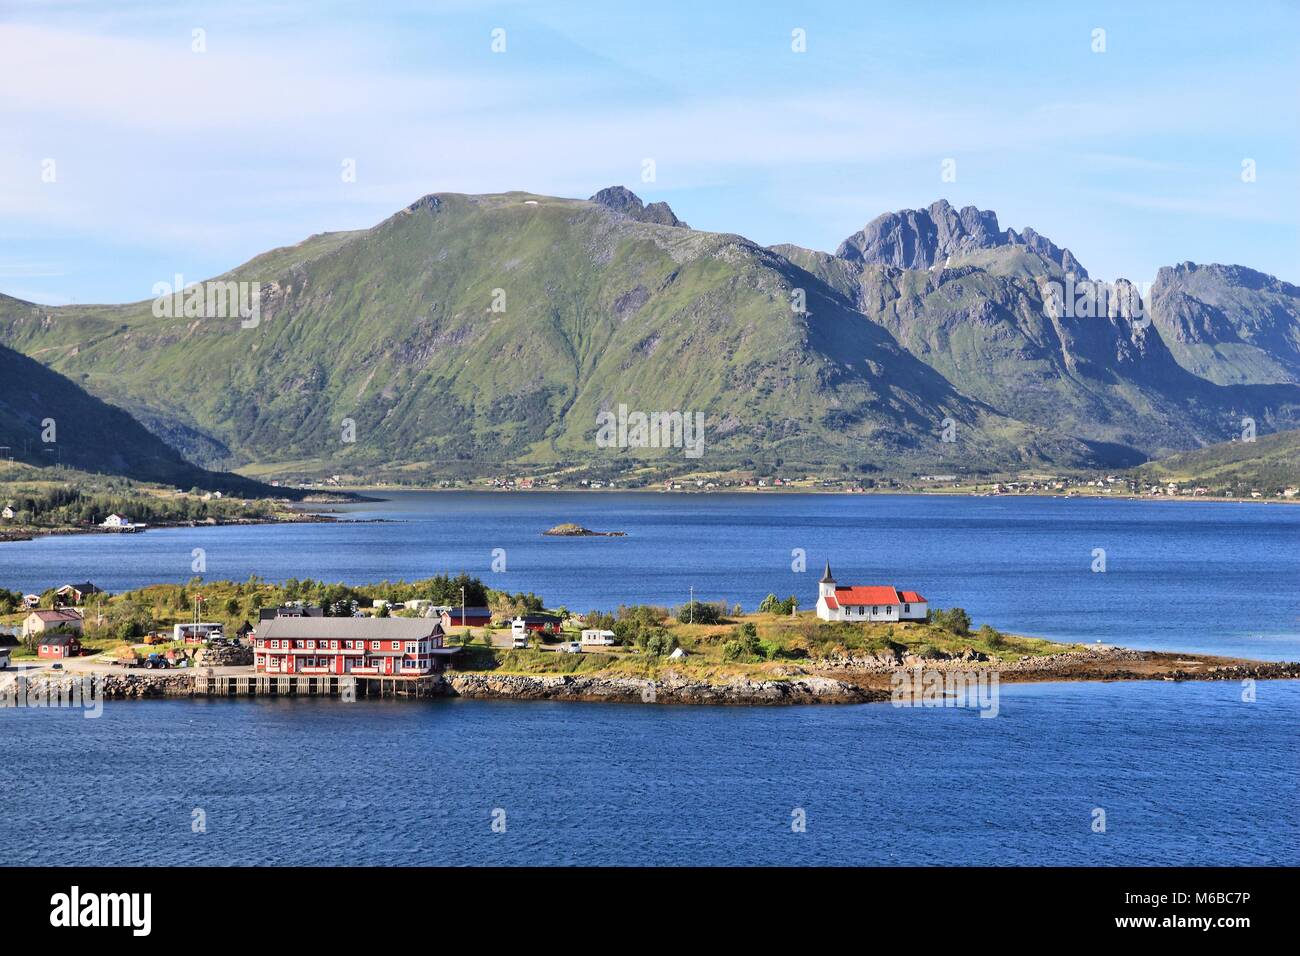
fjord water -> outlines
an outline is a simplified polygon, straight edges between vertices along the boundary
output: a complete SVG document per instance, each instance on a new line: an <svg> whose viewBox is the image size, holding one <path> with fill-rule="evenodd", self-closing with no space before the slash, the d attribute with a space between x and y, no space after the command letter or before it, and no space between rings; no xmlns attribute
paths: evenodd
<svg viewBox="0 0 1300 956"><path fill-rule="evenodd" d="M772 708L459 701L409 702L290 700L107 702L98 720L70 711L0 710L0 764L6 771L0 837L9 864L814 864L1021 865L1146 864L1235 865L1300 863L1296 744L1300 681L1259 682L1257 700L1244 702L1237 682L1004 685L998 717L986 720L973 710L896 708L888 704ZM807 832L791 829L800 810Z"/></svg>
<svg viewBox="0 0 1300 956"><path fill-rule="evenodd" d="M158 529L135 535L82 535L0 544L0 585L26 592L86 578L112 591L193 577L194 548L202 548L209 578L311 578L359 583L468 571L499 590L536 592L550 605L581 611L635 603L680 604L690 595L753 607L768 593L797 596L811 607L825 560L840 583L888 583L919 590L937 606L963 606L975 620L1012 632L1079 641L1279 659L1300 659L1300 507L1273 504L1040 498L786 494L527 493L383 492L385 500L339 508L345 523L304 525ZM613 538L549 538L541 532L564 521L628 534ZM806 556L806 571L796 572L797 548ZM1104 550L1105 572L1092 571ZM495 551L506 570L492 571Z"/></svg>
<svg viewBox="0 0 1300 956"><path fill-rule="evenodd" d="M770 708L459 701L408 702L281 700L108 702L97 720L73 711L0 709L0 757L8 812L0 815L0 842L10 863L339 864L467 863L1220 864L1300 863L1300 769L1296 741L1300 681L1259 682L1249 702L1239 682L1003 685L998 717L980 718L976 710L895 708L887 704ZM1300 509L1281 506L1079 500L805 495L507 494L408 493L342 510L377 523L153 530L141 535L67 537L0 545L0 584L29 591L86 578L112 590L191 577L192 550L205 549L209 577L374 581L465 570L504 590L530 590L577 610L637 602L680 603L689 592L753 606L769 591L813 600L824 559L842 583L881 581L919 589L938 605L963 605L979 623L1051 637L1270 658L1299 659ZM628 534L621 538L558 539L540 533L563 520ZM791 571L795 548L806 551L807 571ZM807 832L791 832L794 810L806 813ZM490 571L496 548L505 549L506 571ZM1097 548L1105 550L1106 572L1091 571ZM497 809L505 811L506 832L490 828ZM1105 811L1105 833L1093 832L1096 810Z"/></svg>

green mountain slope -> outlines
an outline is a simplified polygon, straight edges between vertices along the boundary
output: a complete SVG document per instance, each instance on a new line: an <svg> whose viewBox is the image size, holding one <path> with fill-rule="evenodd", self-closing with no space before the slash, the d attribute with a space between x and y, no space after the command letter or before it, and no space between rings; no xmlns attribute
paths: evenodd
<svg viewBox="0 0 1300 956"><path fill-rule="evenodd" d="M265 474L344 473L417 479L503 470L628 470L651 463L668 471L783 466L789 471L835 468L908 472L1123 465L1221 440L1251 416L1261 434L1300 422L1300 387L1285 383L1214 384L1193 374L1177 362L1158 331L1121 314L1071 319L1047 306L1049 283L1087 274L1071 253L1032 231L1000 230L995 214L946 205L880 216L831 255L785 246L766 249L738 236L692 230L670 210L615 186L583 201L525 194L429 195L369 230L326 234L260 256L217 280L260 284L260 320L155 314L153 303L49 308L0 297L0 340L80 382L93 394L124 408L193 461ZM704 457L689 459L680 448L604 448L597 440L598 421L621 408L648 413L700 412L705 420Z"/></svg>
<svg viewBox="0 0 1300 956"><path fill-rule="evenodd" d="M510 193L490 196L430 195L368 231L317 239L258 258L222 278L262 282L262 321L251 329L232 319L156 318L149 304L59 309L0 303L0 336L125 407L197 458L328 469L405 467L413 473L488 469L507 462L553 468L597 459L616 469L650 459L687 464L681 449L603 449L595 444L598 415L621 405L647 412L700 411L706 415L705 467L752 462L849 463L891 468L1090 461L1087 445L1036 431L969 398L856 311L845 297L776 254L739 237L635 219L600 203ZM807 288L807 314L791 310L792 289ZM953 421L958 443L941 442L945 419Z"/></svg>
<svg viewBox="0 0 1300 956"><path fill-rule="evenodd" d="M125 412L90 395L73 382L33 360L0 345L0 445L8 448L1 456L41 467L58 465L90 472L122 476L185 487L199 486L207 489L258 494L272 492L268 487L236 475L219 475L196 467Z"/></svg>
<svg viewBox="0 0 1300 956"><path fill-rule="evenodd" d="M1300 430L1291 430L1258 437L1253 442L1229 441L1143 465L1138 474L1148 481L1161 484L1172 481L1184 486L1202 486L1228 494L1243 495L1252 491L1275 494L1287 488L1300 488Z"/></svg>
<svg viewBox="0 0 1300 956"><path fill-rule="evenodd" d="M858 310L887 329L901 345L967 393L1003 413L1059 433L1070 434L1111 449L1115 461L1137 461L1219 441L1240 431L1242 418L1251 417L1262 431L1300 423L1300 389L1285 385L1243 384L1219 385L1196 376L1179 364L1161 336L1158 323L1126 304L1089 314L1065 314L1052 289L1065 290L1067 270L1078 279L1087 275L1071 254L1027 229L1028 242L1011 230L1000 232L994 214L965 208L958 219L945 203L881 217L843 244L835 256L784 245L774 248L850 297Z"/></svg>
<svg viewBox="0 0 1300 956"><path fill-rule="evenodd" d="M1300 383L1300 288L1267 275L1239 266L1182 264L1160 270L1151 292L1151 316L1176 361L1188 371L1220 384Z"/></svg>

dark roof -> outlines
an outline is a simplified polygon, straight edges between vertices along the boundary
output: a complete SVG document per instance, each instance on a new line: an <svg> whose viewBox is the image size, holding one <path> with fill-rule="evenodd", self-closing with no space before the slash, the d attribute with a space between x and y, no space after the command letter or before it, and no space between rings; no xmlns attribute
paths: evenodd
<svg viewBox="0 0 1300 956"><path fill-rule="evenodd" d="M469 606L464 608L464 616L474 616L478 617L482 616L491 617L491 612L488 607L477 607ZM452 616L460 616L462 611L461 606L454 606L445 611Z"/></svg>
<svg viewBox="0 0 1300 956"><path fill-rule="evenodd" d="M67 585L63 586L68 587L82 594L106 593L103 590L89 581L80 583Z"/></svg>
<svg viewBox="0 0 1300 956"><path fill-rule="evenodd" d="M562 618L556 615L544 614L526 614L518 616L526 623L557 623L562 622Z"/></svg>
<svg viewBox="0 0 1300 956"><path fill-rule="evenodd" d="M416 618L306 618L282 617L262 623L257 630L258 639L345 639L414 641L442 633L442 626L437 620Z"/></svg>
<svg viewBox="0 0 1300 956"><path fill-rule="evenodd" d="M298 618L302 617L321 618L325 616L322 608L314 606L283 605L273 609L262 608L259 613L259 621L265 621L277 618Z"/></svg>
<svg viewBox="0 0 1300 956"><path fill-rule="evenodd" d="M41 637L38 644L61 645L74 643L80 640L77 635L64 632L45 632Z"/></svg>
<svg viewBox="0 0 1300 956"><path fill-rule="evenodd" d="M825 569L824 574L819 583L829 583L831 584L835 583L831 573L830 565L828 560L825 565Z"/></svg>

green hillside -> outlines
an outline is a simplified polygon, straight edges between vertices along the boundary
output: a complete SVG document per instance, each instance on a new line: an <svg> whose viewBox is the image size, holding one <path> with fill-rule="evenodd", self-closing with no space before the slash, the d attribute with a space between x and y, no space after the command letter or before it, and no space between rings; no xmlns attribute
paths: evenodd
<svg viewBox="0 0 1300 956"><path fill-rule="evenodd" d="M108 475L122 476L187 488L192 487L252 494L270 494L271 488L234 474L216 474L196 467L125 412L89 394L73 382L33 360L0 345L0 453L0 457L46 469L58 467Z"/></svg>
<svg viewBox="0 0 1300 956"><path fill-rule="evenodd" d="M927 468L1090 460L1085 445L1036 430L973 401L902 348L840 295L778 255L740 237L634 220L596 203L511 193L491 196L431 195L364 233L329 235L261 257L223 277L263 283L261 323L250 330L236 321L154 317L148 302L116 307L43 308L14 302L0 304L0 336L133 413L197 460L320 471L487 472L506 463L544 469L592 462L616 470L654 459L669 467L752 463ZM603 449L595 444L598 414L621 405L646 412L701 411L706 415L705 461L690 462L679 449ZM808 289L808 314L791 311L791 289ZM954 422L960 446L940 441L945 418ZM346 419L355 423L355 442L344 441Z"/></svg>
<svg viewBox="0 0 1300 956"><path fill-rule="evenodd" d="M662 473L739 468L801 472L1002 472L1030 468L1118 467L1221 440L1251 416L1262 433L1300 423L1300 387L1288 383L1215 385L1178 364L1155 327L1143 328L1124 317L1065 318L1044 307L1045 283L1082 269L1070 253L1031 231L1001 231L993 213L943 204L877 218L833 255L784 246L765 249L740 236L691 230L664 204L645 205L626 189L608 189L585 201L525 194L429 195L369 230L323 234L258 257L217 279L260 284L260 321L252 328L235 317L156 316L151 301L117 306L43 307L0 296L0 339L125 410L192 461L260 476L342 474L410 481L511 472ZM687 458L682 448L606 448L597 443L597 422L622 406L635 413L702 412L705 426L703 457Z"/></svg>
<svg viewBox="0 0 1300 956"><path fill-rule="evenodd" d="M1203 486L1218 494L1244 496L1255 490L1272 496L1288 488L1300 488L1300 430L1291 430L1257 437L1253 442L1234 441L1217 444L1144 465L1138 472L1148 483L1162 484L1172 481L1184 486Z"/></svg>

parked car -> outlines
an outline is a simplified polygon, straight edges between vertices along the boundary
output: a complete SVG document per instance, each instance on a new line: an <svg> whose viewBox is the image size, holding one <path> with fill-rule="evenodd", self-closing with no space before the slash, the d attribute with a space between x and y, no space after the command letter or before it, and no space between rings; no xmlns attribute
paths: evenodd
<svg viewBox="0 0 1300 956"><path fill-rule="evenodd" d="M528 647L528 636L525 634L517 634L513 636L512 647L515 649L523 649Z"/></svg>
<svg viewBox="0 0 1300 956"><path fill-rule="evenodd" d="M580 642L572 641L561 643L557 649L559 652L570 653L582 653L582 647Z"/></svg>

